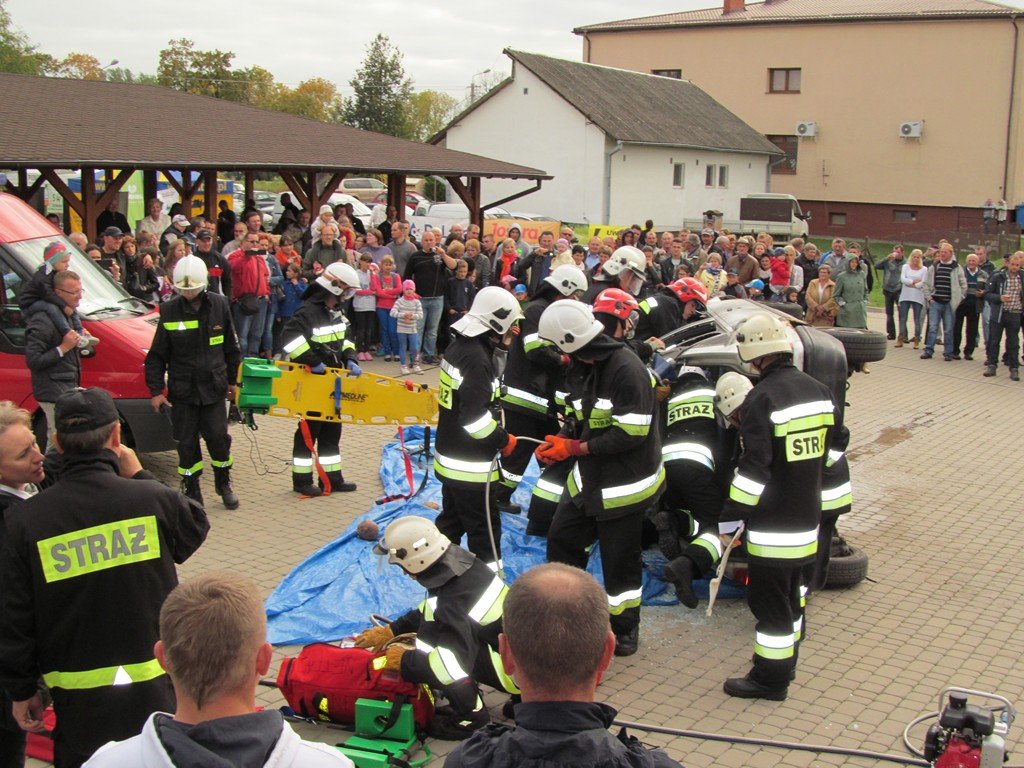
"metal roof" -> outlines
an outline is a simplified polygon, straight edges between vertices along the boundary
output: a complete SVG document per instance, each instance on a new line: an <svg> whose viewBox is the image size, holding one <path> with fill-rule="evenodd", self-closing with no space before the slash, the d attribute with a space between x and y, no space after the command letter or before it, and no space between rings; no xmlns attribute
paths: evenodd
<svg viewBox="0 0 1024 768"><path fill-rule="evenodd" d="M392 173L542 179L550 178L544 171L458 151L208 97L188 94L157 86L6 74L0 74L0 103L4 104L3 129L0 133L0 168L76 168L81 167L261 170Z"/></svg>
<svg viewBox="0 0 1024 768"><path fill-rule="evenodd" d="M747 3L744 10L725 14L722 5L693 11L666 14L581 26L573 30L576 34L684 27L787 23L827 23L865 21L912 21L1010 17L1023 14L1021 10L985 0L769 0L761 3Z"/></svg>
<svg viewBox="0 0 1024 768"><path fill-rule="evenodd" d="M534 74L614 140L631 143L701 148L773 155L782 154L776 146L700 88L688 81L505 49L505 54Z"/></svg>

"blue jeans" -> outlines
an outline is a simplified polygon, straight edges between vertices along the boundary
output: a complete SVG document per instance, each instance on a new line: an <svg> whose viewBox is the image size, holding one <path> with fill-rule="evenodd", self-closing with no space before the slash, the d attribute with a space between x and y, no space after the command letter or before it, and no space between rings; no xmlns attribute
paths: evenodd
<svg viewBox="0 0 1024 768"><path fill-rule="evenodd" d="M943 339L944 355L952 354L953 346L954 309L949 302L942 303L933 299L928 306L928 329L925 341L924 351L928 354L933 354L940 321L943 329Z"/></svg>
<svg viewBox="0 0 1024 768"><path fill-rule="evenodd" d="M257 313L248 315L241 311L240 302L235 302L233 306L234 319L242 357L256 357L260 350L260 344L263 333L269 306L268 297L260 297L258 303L259 307Z"/></svg>
<svg viewBox="0 0 1024 768"><path fill-rule="evenodd" d="M419 350L419 337L417 334L403 333L397 333L397 339L398 353L400 361L403 366L411 365L416 363Z"/></svg>
<svg viewBox="0 0 1024 768"><path fill-rule="evenodd" d="M442 316L444 299L441 295L436 297L421 297L420 301L423 311L423 317L418 321L417 326L422 342L423 353L425 357L436 357L436 343L438 327Z"/></svg>
<svg viewBox="0 0 1024 768"><path fill-rule="evenodd" d="M911 338L907 332L907 323L911 310L913 310L915 330L913 336L914 339L919 339L921 335L923 305L915 301L901 301L899 304L899 333L900 337L907 341Z"/></svg>
<svg viewBox="0 0 1024 768"><path fill-rule="evenodd" d="M276 312L276 308L268 303L268 310L266 314L263 329L261 336L259 348L256 352L263 351L273 351L273 331Z"/></svg>
<svg viewBox="0 0 1024 768"><path fill-rule="evenodd" d="M386 356L398 354L398 348L397 319L390 316L390 310L377 308L376 312L378 320L380 332L380 340L382 345L383 351Z"/></svg>

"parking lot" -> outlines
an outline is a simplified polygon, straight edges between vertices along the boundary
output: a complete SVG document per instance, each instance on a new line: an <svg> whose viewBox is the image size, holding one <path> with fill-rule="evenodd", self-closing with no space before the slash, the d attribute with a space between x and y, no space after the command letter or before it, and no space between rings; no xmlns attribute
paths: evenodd
<svg viewBox="0 0 1024 768"><path fill-rule="evenodd" d="M1017 551L1024 529L1019 487L1022 385L1009 382L1003 367L995 380L981 377L982 362L920 360L915 350L890 348L888 358L853 378L847 398L855 510L839 522L843 535L870 555L869 579L852 589L814 594L807 609L807 635L788 701L778 703L732 699L721 692L724 679L747 671L752 651L753 620L743 602L717 603L713 617L677 606L643 609L639 653L615 662L598 689L599 698L618 708L623 719L697 731L871 750L908 756L900 736L907 721L936 708L938 692L948 684L997 692L1018 704L1024 693L1023 575ZM234 424L235 486L243 506L234 512L225 511L213 493L212 475L203 479L212 528L208 541L179 571L182 579L212 569L230 569L252 576L268 594L297 563L337 535L381 494L378 474L381 445L393 435L392 428L347 427L341 444L345 477L360 484L356 493L299 501L291 491L288 463L293 423L262 416L256 434ZM883 765L875 760L640 733L644 742L663 746L687 767L737 766ZM144 464L169 484L175 482L176 455L167 453L143 457ZM335 743L344 733L303 725L303 736ZM266 707L283 704L277 691L261 687L258 698ZM1024 763L1014 749L1018 730L1010 729L1010 764ZM503 698L492 693L486 700L498 719ZM396 366L370 362L369 369L392 373ZM298 652L296 647L277 648L276 660ZM453 745L435 742L434 754L444 756ZM925 734L922 726L912 733L919 747ZM882 329L881 316L871 315L872 328Z"/></svg>

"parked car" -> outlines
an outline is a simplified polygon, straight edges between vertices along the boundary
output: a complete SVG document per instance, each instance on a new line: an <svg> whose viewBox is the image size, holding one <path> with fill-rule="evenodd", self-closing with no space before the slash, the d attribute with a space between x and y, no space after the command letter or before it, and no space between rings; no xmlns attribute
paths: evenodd
<svg viewBox="0 0 1024 768"><path fill-rule="evenodd" d="M410 211L414 211L421 202L431 202L421 194L414 192L407 192L405 196L405 202ZM370 204L371 208L378 204L386 204L387 198L387 192L382 192L374 197Z"/></svg>
<svg viewBox="0 0 1024 768"><path fill-rule="evenodd" d="M386 192L387 186L382 182L374 178L346 177L341 183L338 189L339 192L351 195L363 202L371 202L376 196L382 192Z"/></svg>
<svg viewBox="0 0 1024 768"><path fill-rule="evenodd" d="M34 430L42 446L46 435L45 418L32 393L31 378L25 362L26 319L18 304L20 291L43 261L43 252L50 243L60 240L72 254L71 269L81 277L84 293L79 310L85 329L102 341L90 355L82 359L82 386L100 386L112 395L122 421L122 439L137 450L150 452L174 449L175 443L169 421L164 415L153 411L143 372L144 359L152 342L159 316L152 306L131 296L92 260L79 251L51 224L20 198L0 192L0 399L9 400L32 413Z"/></svg>

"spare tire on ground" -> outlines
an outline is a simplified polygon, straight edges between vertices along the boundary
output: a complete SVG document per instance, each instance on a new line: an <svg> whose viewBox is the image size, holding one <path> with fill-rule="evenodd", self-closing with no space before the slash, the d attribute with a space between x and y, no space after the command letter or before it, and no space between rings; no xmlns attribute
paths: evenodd
<svg viewBox="0 0 1024 768"><path fill-rule="evenodd" d="M839 533L833 536L830 558L825 583L825 588L843 588L855 585L867 577L868 569L868 557L863 551L849 544Z"/></svg>
<svg viewBox="0 0 1024 768"><path fill-rule="evenodd" d="M884 360L887 350L887 339L884 333L863 329L845 328L821 328L821 330L833 336L843 344L849 366L854 367L867 363Z"/></svg>

